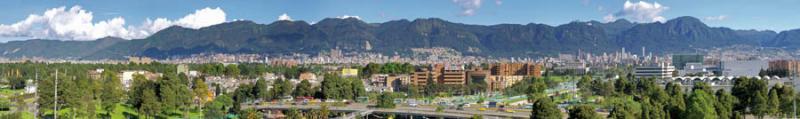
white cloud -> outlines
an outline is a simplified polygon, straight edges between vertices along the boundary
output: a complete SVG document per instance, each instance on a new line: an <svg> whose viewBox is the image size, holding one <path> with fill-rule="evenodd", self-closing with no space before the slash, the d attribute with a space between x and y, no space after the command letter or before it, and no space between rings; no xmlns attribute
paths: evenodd
<svg viewBox="0 0 800 119"><path fill-rule="evenodd" d="M117 17L107 20L99 21L93 24L93 13L84 9L80 6L73 6L68 9L65 6L49 9L42 14L31 14L24 20L11 24L0 24L0 37L24 37L71 40L92 40L109 36L130 39L144 38L160 30L170 26L176 25L195 29L225 22L225 13L219 8L206 8L198 10L193 13L174 21L169 20L165 18L158 18L154 20L147 19L142 25L138 26L126 25L125 19L121 17Z"/></svg>
<svg viewBox="0 0 800 119"><path fill-rule="evenodd" d="M704 20L711 21L720 21L725 20L729 17L726 15L720 15L718 16L709 16L704 18Z"/></svg>
<svg viewBox="0 0 800 119"><path fill-rule="evenodd" d="M278 17L278 20L281 21L292 21L292 18L290 16L289 17L287 13L284 13Z"/></svg>
<svg viewBox="0 0 800 119"><path fill-rule="evenodd" d="M640 1L635 3L629 1L625 1L623 10L619 11L614 14L610 14L604 17L604 20L609 21L607 18L614 18L610 20L614 20L617 18L627 18L630 20L638 22L662 22L666 21L666 18L662 16L662 12L663 12L669 9L669 7L660 4L656 2L650 3L644 1Z"/></svg>
<svg viewBox="0 0 800 119"><path fill-rule="evenodd" d="M503 1L501 0L495 0L495 5L502 5L503 3Z"/></svg>
<svg viewBox="0 0 800 119"><path fill-rule="evenodd" d="M481 6L482 1L480 0L452 0L452 2L458 5L462 10L463 11L459 14L465 16L470 16L475 15L477 11Z"/></svg>
<svg viewBox="0 0 800 119"><path fill-rule="evenodd" d="M615 20L617 20L615 19L617 18L612 15L606 15L608 16L604 16L603 19L603 20L607 22L611 22Z"/></svg>
<svg viewBox="0 0 800 119"><path fill-rule="evenodd" d="M215 8L210 8L206 7L206 8L198 10L197 10L192 14L187 15L181 19L177 20L175 24L181 26L191 28L195 28L195 29L213 25L225 22L226 20L226 15L224 11L220 8L219 7Z"/></svg>
<svg viewBox="0 0 800 119"><path fill-rule="evenodd" d="M359 16L352 16L348 15L344 15L342 16L337 16L336 18L340 19L355 18L356 19L361 20L361 17Z"/></svg>

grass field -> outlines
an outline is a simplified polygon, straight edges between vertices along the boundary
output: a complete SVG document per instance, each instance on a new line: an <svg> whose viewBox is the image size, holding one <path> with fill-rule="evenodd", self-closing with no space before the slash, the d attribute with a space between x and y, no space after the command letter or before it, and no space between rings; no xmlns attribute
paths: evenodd
<svg viewBox="0 0 800 119"><path fill-rule="evenodd" d="M25 91L21 89L16 90L6 89L0 89L0 97L5 97L12 96L18 94L20 94Z"/></svg>
<svg viewBox="0 0 800 119"><path fill-rule="evenodd" d="M134 116L138 116L139 115L136 109L130 106L122 104L118 104L111 115L110 114L111 119L125 119L126 115ZM198 112L192 111L191 110L188 114L188 118L191 119L201 119L204 117L203 116L202 112L196 111ZM102 116L105 116L107 112L104 110L98 105L95 112L96 112L98 118ZM65 115L69 114L73 110L69 109L62 109L60 110L59 111L59 115ZM183 119L183 117L181 116L171 116L166 118L170 119ZM46 115L52 115L52 111L48 111L43 113ZM32 118L32 113L31 116Z"/></svg>

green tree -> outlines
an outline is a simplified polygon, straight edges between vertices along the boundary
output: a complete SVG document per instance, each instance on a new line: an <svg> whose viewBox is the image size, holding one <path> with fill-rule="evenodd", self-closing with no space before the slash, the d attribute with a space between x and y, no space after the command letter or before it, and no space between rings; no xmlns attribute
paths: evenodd
<svg viewBox="0 0 800 119"><path fill-rule="evenodd" d="M161 103L157 100L159 100L158 97L153 89L144 89L142 95L141 99L142 103L140 108L139 109L139 114L145 118L148 118L156 115L161 112Z"/></svg>
<svg viewBox="0 0 800 119"><path fill-rule="evenodd" d="M311 96L313 95L315 91L314 91L312 86L308 80L303 80L299 83L298 83L293 92L293 96Z"/></svg>
<svg viewBox="0 0 800 119"><path fill-rule="evenodd" d="M590 97L588 96L592 95L592 77L588 75L585 75L579 80L577 84L576 84L580 91L583 97Z"/></svg>
<svg viewBox="0 0 800 119"><path fill-rule="evenodd" d="M778 96L779 94L781 104L780 105L781 113L782 111L783 115L782 117L789 117L789 116L794 114L794 104L797 98L795 97L795 93L793 87L789 85L780 85L780 89L778 92Z"/></svg>
<svg viewBox="0 0 800 119"><path fill-rule="evenodd" d="M170 111L175 111L182 110L185 112L186 105L190 105L191 103L192 92L187 85L182 83L178 78L173 75L168 75L164 77L159 81L159 94L162 105L163 111L167 112Z"/></svg>
<svg viewBox="0 0 800 119"><path fill-rule="evenodd" d="M249 109L245 109L247 110L243 111L243 114L241 114L242 118L243 119L259 119L263 118L262 112L261 114L259 111L252 108Z"/></svg>
<svg viewBox="0 0 800 119"><path fill-rule="evenodd" d="M290 80L283 80L283 81L279 83L281 83L281 87L280 87L282 91L282 92L279 93L283 96L290 96L292 91L294 90L293 85L292 85Z"/></svg>
<svg viewBox="0 0 800 119"><path fill-rule="evenodd" d="M615 87L613 83L614 82L599 80L592 80L591 85L590 92L591 90L593 94L603 96L611 96L615 91Z"/></svg>
<svg viewBox="0 0 800 119"><path fill-rule="evenodd" d="M542 79L532 79L531 78L532 82L529 87L527 93L528 91L528 95L529 99L537 99L542 98L546 96L545 90L548 88L546 82Z"/></svg>
<svg viewBox="0 0 800 119"><path fill-rule="evenodd" d="M352 90L351 88L351 90L353 95L354 96L349 99L356 99L358 97L362 96L366 96L366 90L363 83L364 82L359 79L351 79L350 82Z"/></svg>
<svg viewBox="0 0 800 119"><path fill-rule="evenodd" d="M132 105L135 107L140 107L142 102L143 93L145 89L147 89L156 88L155 84L151 81L147 80L143 75L135 74L134 76L133 74L133 79L132 83L128 92L128 101L127 99L128 104Z"/></svg>
<svg viewBox="0 0 800 119"><path fill-rule="evenodd" d="M206 108L207 109L203 110L204 118L211 119L224 119L226 114L227 114L228 110L233 104L232 98L226 95L220 95L210 103L206 103Z"/></svg>
<svg viewBox="0 0 800 119"><path fill-rule="evenodd" d="M375 107L384 108L395 108L394 99L394 98L390 93L384 92L379 97L377 101L377 106Z"/></svg>
<svg viewBox="0 0 800 119"><path fill-rule="evenodd" d="M547 98L544 98L540 99L536 99L532 107L537 110L532 110L530 118L533 119L562 119L563 116L561 112L551 100Z"/></svg>
<svg viewBox="0 0 800 119"><path fill-rule="evenodd" d="M234 77L238 77L240 73L240 68L239 70L238 65L234 65L233 64L226 66L224 70L225 75L227 76Z"/></svg>
<svg viewBox="0 0 800 119"><path fill-rule="evenodd" d="M326 74L325 76L326 78L322 83L321 91L325 99L352 99L355 97L354 94L359 91L354 91L353 85L350 80L346 79L343 79L335 75L331 74Z"/></svg>
<svg viewBox="0 0 800 119"><path fill-rule="evenodd" d="M619 104L619 105L613 107L611 111L608 116L609 119L634 119L636 118L633 113L628 110L631 110L627 108L631 108L623 104Z"/></svg>
<svg viewBox="0 0 800 119"><path fill-rule="evenodd" d="M287 119L299 119L303 118L303 116L300 111L296 108L291 108L286 112L288 113L285 113Z"/></svg>
<svg viewBox="0 0 800 119"><path fill-rule="evenodd" d="M312 109L313 113L309 113L309 115L307 117L310 119L328 119L331 113L330 109L329 108L326 104L322 104L321 106L320 104L320 109L318 110L313 110Z"/></svg>
<svg viewBox="0 0 800 119"><path fill-rule="evenodd" d="M719 116L719 119L729 119L733 117L733 106L736 102L737 98L732 95L724 90L720 90L716 92L717 102L715 107Z"/></svg>
<svg viewBox="0 0 800 119"><path fill-rule="evenodd" d="M683 117L682 113L685 112L687 106L685 100L683 90L680 85L681 84L675 84L671 82L670 82L665 85L665 86L667 93L671 96L673 97L669 98L669 102L665 104L666 111L668 111L670 117L678 118Z"/></svg>
<svg viewBox="0 0 800 119"><path fill-rule="evenodd" d="M54 96L55 95L54 88L54 81L55 79L51 77L46 77L48 78L41 79L39 80L37 88L37 94L39 97L37 98L38 108L43 112L48 110L52 111L53 107L54 107L54 103L53 103L55 99ZM42 116L44 115L39 115Z"/></svg>
<svg viewBox="0 0 800 119"><path fill-rule="evenodd" d="M339 78L338 77L338 76L330 74L327 74L325 75L326 79L321 82L321 90L325 99L341 99L342 97L342 95L339 90L341 90L341 87L338 87L341 79Z"/></svg>
<svg viewBox="0 0 800 119"><path fill-rule="evenodd" d="M649 99L650 98L645 98L641 103L641 110L640 119L663 119L668 118L668 114L662 109L664 108L662 104L657 101Z"/></svg>
<svg viewBox="0 0 800 119"><path fill-rule="evenodd" d="M739 102L734 105L734 111L743 112L746 114L755 114L756 106L761 104L761 102L756 102L757 98L763 98L763 100L758 100L763 102L765 108L768 93L767 82L764 80L759 80L747 78L742 78L738 78L734 80L734 85L731 90L731 94L737 98ZM751 112L746 112L748 110Z"/></svg>
<svg viewBox="0 0 800 119"><path fill-rule="evenodd" d="M769 114L769 108L770 108L768 103L769 103L767 95L760 92L756 92L755 96L752 100L751 103L753 103L753 107L751 111L753 115L762 118L766 115Z"/></svg>
<svg viewBox="0 0 800 119"><path fill-rule="evenodd" d="M692 90L704 90L706 92L713 92L713 91L710 87L708 83L704 82L695 82L693 86Z"/></svg>
<svg viewBox="0 0 800 119"><path fill-rule="evenodd" d="M632 82L628 79L624 77L620 77L620 78L616 80L614 84L617 88L614 89L616 89L618 93L622 93L626 94L631 95L637 90L636 84Z"/></svg>
<svg viewBox="0 0 800 119"><path fill-rule="evenodd" d="M254 89L255 92L256 90L256 96L261 99L266 100L274 99L273 98L270 94L267 82L265 79L258 79L255 84Z"/></svg>
<svg viewBox="0 0 800 119"><path fill-rule="evenodd" d="M58 97L60 102L64 102L62 103L64 104L59 106L59 109L65 109L69 108L76 109L81 109L79 108L82 104L83 100L80 99L83 92L81 87L78 86L75 77L72 77L67 79L59 81L59 97ZM72 118L76 118L77 115L75 111L69 111L72 113L68 113L67 117Z"/></svg>
<svg viewBox="0 0 800 119"><path fill-rule="evenodd" d="M685 112L685 117L691 119L716 119L717 117L716 111L714 107L714 97L707 93L703 90L694 90L690 97L686 100L688 101L687 109Z"/></svg>
<svg viewBox="0 0 800 119"><path fill-rule="evenodd" d="M273 82L272 88L269 90L269 94L271 94L273 99L279 99L283 97L284 96L288 96L288 94L292 88L290 82L286 80L282 79L278 79L274 81Z"/></svg>
<svg viewBox="0 0 800 119"><path fill-rule="evenodd" d="M74 113L73 117L82 118L86 118L91 119L96 118L96 104L94 98L94 93L92 89L94 85L93 84L92 80L88 79L85 77L81 77L80 79L76 79L76 86L78 90L74 90L79 92L79 96L75 97L79 99L77 103L79 105L74 105L72 108L72 112Z"/></svg>
<svg viewBox="0 0 800 119"><path fill-rule="evenodd" d="M409 85L406 87L408 87L406 92L408 95L408 97L413 98L417 98L422 97L422 95L419 91L421 90L417 87L419 86L413 85Z"/></svg>
<svg viewBox="0 0 800 119"><path fill-rule="evenodd" d="M101 104L103 109L107 111L106 116L110 116L110 114L114 112L114 108L115 109L117 104L122 102L123 100L124 94L125 96L124 88L120 79L113 71L105 71L103 74L103 82L102 89L100 96L102 102Z"/></svg>
<svg viewBox="0 0 800 119"><path fill-rule="evenodd" d="M778 95L779 87L775 86L773 86L769 91L767 101L767 109L766 113L770 115L777 116L781 116L780 107L781 101L780 103L780 98Z"/></svg>
<svg viewBox="0 0 800 119"><path fill-rule="evenodd" d="M367 64L364 68L363 70L362 68L362 74L366 75L364 76L369 76L373 74L376 74L380 73L381 69L382 69L382 65L374 63L371 63Z"/></svg>
<svg viewBox="0 0 800 119"><path fill-rule="evenodd" d="M579 105L575 106L570 109L568 115L569 113L568 119L601 119L602 117L598 115L595 111L594 107L587 105Z"/></svg>
<svg viewBox="0 0 800 119"><path fill-rule="evenodd" d="M195 80L194 78L192 90L196 97L200 99L200 105L202 105L209 100L206 99L211 96L210 93L208 86L203 79L204 78L196 78Z"/></svg>

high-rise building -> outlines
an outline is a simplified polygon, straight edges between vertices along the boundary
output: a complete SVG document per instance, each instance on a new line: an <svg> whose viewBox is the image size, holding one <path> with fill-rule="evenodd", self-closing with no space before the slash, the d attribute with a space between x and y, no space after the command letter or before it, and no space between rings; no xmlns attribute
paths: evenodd
<svg viewBox="0 0 800 119"><path fill-rule="evenodd" d="M541 75L541 64L537 63L498 63L496 64L490 64L489 68L493 76L494 75L509 76L514 75L531 76L536 77L540 77Z"/></svg>
<svg viewBox="0 0 800 119"><path fill-rule="evenodd" d="M443 84L447 84L460 85L466 84L467 74L466 76L466 71L463 65L449 64L434 64L429 67L423 68L417 70L412 77L411 84L418 85L418 86L423 85L427 85L429 81L434 81L433 83Z"/></svg>
<svg viewBox="0 0 800 119"><path fill-rule="evenodd" d="M767 62L769 66L769 70L781 70L788 71L789 75L795 75L800 74L800 61L796 60L776 60L772 61Z"/></svg>
<svg viewBox="0 0 800 119"><path fill-rule="evenodd" d="M428 82L429 78L433 78L435 76L432 76L431 72L427 69L419 69L418 71L414 72L410 81L411 86L412 85L419 86L424 86L428 84Z"/></svg>
<svg viewBox="0 0 800 119"><path fill-rule="evenodd" d="M441 84L461 85L467 84L466 83L466 73L465 69L463 65L449 64L443 68L440 80L439 80Z"/></svg>
<svg viewBox="0 0 800 119"><path fill-rule="evenodd" d="M685 67L687 63L704 63L704 55L696 54L678 54L676 55L672 55L672 62L673 66L681 70Z"/></svg>

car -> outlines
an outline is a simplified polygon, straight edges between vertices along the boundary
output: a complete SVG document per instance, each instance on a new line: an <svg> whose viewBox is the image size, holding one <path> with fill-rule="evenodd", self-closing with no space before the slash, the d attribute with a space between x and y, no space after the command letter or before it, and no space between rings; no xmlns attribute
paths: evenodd
<svg viewBox="0 0 800 119"><path fill-rule="evenodd" d="M502 111L504 111L505 112L510 113L514 113L517 112L512 109L506 109Z"/></svg>
<svg viewBox="0 0 800 119"><path fill-rule="evenodd" d="M527 104L523 106L522 109L532 109L533 107L533 105L531 104Z"/></svg>
<svg viewBox="0 0 800 119"><path fill-rule="evenodd" d="M413 107L417 107L418 105L416 101L417 100L409 100L407 101L408 105L408 106Z"/></svg>
<svg viewBox="0 0 800 119"><path fill-rule="evenodd" d="M480 108L477 110L482 111L486 111L488 109L486 108Z"/></svg>

